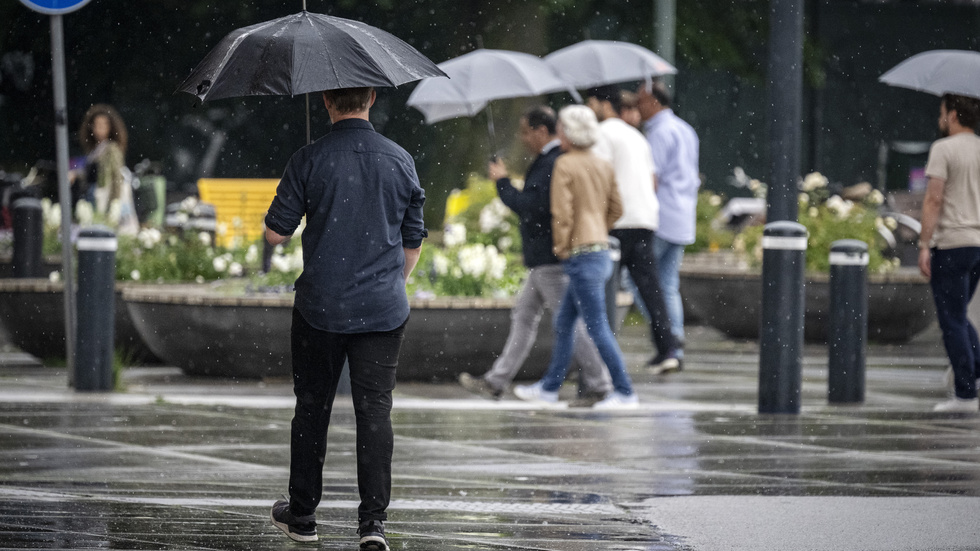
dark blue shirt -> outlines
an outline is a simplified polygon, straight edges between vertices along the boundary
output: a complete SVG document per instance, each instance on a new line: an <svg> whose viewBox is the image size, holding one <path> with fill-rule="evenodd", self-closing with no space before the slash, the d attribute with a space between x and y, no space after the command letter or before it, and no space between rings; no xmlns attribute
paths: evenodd
<svg viewBox="0 0 980 551"><path fill-rule="evenodd" d="M295 305L306 321L319 330L340 333L357 333L393 330L404 323L409 313L403 273L405 262L403 248L417 249L427 235L422 218L424 193L419 183L412 157L397 144L377 133L369 122L361 119L345 119L334 124L330 133L294 154L288 164L266 218L266 226L281 235L292 235L305 214L308 221L302 236L304 270L297 280Z"/></svg>
<svg viewBox="0 0 980 551"><path fill-rule="evenodd" d="M538 155L526 172L523 190L519 191L512 186L508 178L502 178L496 182L498 194L502 202L519 216L524 262L528 268L543 265L560 263L553 252L552 219L550 204L550 189L552 173L555 162L562 152L557 145Z"/></svg>

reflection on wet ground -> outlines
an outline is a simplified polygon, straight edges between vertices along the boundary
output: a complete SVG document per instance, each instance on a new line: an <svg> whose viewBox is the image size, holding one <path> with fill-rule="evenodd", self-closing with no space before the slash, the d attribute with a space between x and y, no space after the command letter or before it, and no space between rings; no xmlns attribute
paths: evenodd
<svg viewBox="0 0 980 551"><path fill-rule="evenodd" d="M941 398L942 357L933 339L898 348L873 347L869 352L867 401L858 407L826 405L826 348L808 346L804 370L803 411L800 416L768 416L755 414L758 363L755 344L724 341L707 334L691 335L685 371L665 377L646 374L640 366L650 353L642 329L628 328L620 338L643 404L640 410L618 413L536 408L509 398L497 403L478 399L449 384L400 384L393 417L396 437L393 498L388 526L394 549L635 550L687 549L680 535L664 534L645 508L675 496L814 496L869 497L980 496L980 415L933 415L931 405ZM286 489L291 388L283 381L233 383L190 379L169 368L132 369L127 376L128 392L104 396L77 395L65 389L65 372L59 369L0 367L0 548L87 549L263 549L296 548L268 523L268 507ZM353 414L343 397L335 411L325 471L319 549L354 549L355 482ZM572 384L562 394L571 398Z"/></svg>

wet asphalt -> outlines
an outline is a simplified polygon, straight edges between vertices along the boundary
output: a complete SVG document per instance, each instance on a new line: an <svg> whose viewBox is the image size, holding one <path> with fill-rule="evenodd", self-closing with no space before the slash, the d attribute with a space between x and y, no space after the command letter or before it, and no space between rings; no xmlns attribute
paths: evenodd
<svg viewBox="0 0 980 551"><path fill-rule="evenodd" d="M935 327L904 346L869 345L864 404L843 406L827 404L827 346L806 345L800 415L758 415L758 344L724 339L708 328L690 327L685 371L664 376L651 375L641 366L653 351L642 326L626 327L619 338L642 404L638 410L615 412L537 407L508 396L502 401L480 400L453 384L400 383L395 395L393 493L387 526L393 550L480 550L980 550L980 414L936 414L930 408L945 396L941 375L946 362ZM319 544L294 544L269 524L269 507L286 489L292 396L288 380L240 381L191 378L170 367L134 367L125 371L123 392L77 393L68 389L65 369L46 367L8 347L0 355L0 549L356 549L355 524L357 500L353 411L346 396L338 398L328 444L323 501L318 512ZM575 385L566 383L562 397L571 399Z"/></svg>

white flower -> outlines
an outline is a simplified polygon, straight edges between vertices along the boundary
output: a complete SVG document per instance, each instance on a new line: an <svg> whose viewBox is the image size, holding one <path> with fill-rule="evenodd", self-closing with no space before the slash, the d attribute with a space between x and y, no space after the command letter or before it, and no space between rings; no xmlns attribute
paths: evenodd
<svg viewBox="0 0 980 551"><path fill-rule="evenodd" d="M869 204L874 205L881 205L884 201L884 195L879 190L875 189L867 196L866 200Z"/></svg>
<svg viewBox="0 0 980 551"><path fill-rule="evenodd" d="M708 201L710 206L716 207L720 206L722 202L722 198L719 195L715 194L711 194Z"/></svg>
<svg viewBox="0 0 980 551"><path fill-rule="evenodd" d="M811 207L807 210L808 214L811 218L816 218L819 214L819 210L815 207Z"/></svg>
<svg viewBox="0 0 980 551"><path fill-rule="evenodd" d="M290 255L289 258L290 267L292 271L300 271L304 268L303 258L303 254L302 249L297 247Z"/></svg>
<svg viewBox="0 0 980 551"><path fill-rule="evenodd" d="M228 263L226 259L222 256L218 256L213 259L212 263L213 267L217 272L221 273L225 271L228 267Z"/></svg>
<svg viewBox="0 0 980 551"><path fill-rule="evenodd" d="M479 276L483 275L487 269L487 258L485 248L481 243L462 247L458 254L459 266L463 273L468 275Z"/></svg>
<svg viewBox="0 0 980 551"><path fill-rule="evenodd" d="M179 212L175 215L175 219L177 223L181 225L186 224L189 220L189 215L185 212Z"/></svg>
<svg viewBox="0 0 980 551"><path fill-rule="evenodd" d="M436 253L433 258L433 268L437 275L443 276L447 274L449 270L449 261L447 257L440 253Z"/></svg>
<svg viewBox="0 0 980 551"><path fill-rule="evenodd" d="M170 246L176 246L178 243L178 239L176 236L172 235L170 236L169 236L167 241Z"/></svg>
<svg viewBox="0 0 980 551"><path fill-rule="evenodd" d="M244 226L244 224L241 218L236 216L237 217L233 217L232 222L232 226L237 230L241 230Z"/></svg>
<svg viewBox="0 0 980 551"><path fill-rule="evenodd" d="M146 249L154 248L161 241L162 237L160 230L153 228L146 228L139 231L137 235L137 239L142 247ZM177 240L175 236L171 236L171 239Z"/></svg>
<svg viewBox="0 0 980 551"><path fill-rule="evenodd" d="M183 199L179 205L179 211L186 213L193 213L194 209L198 206L198 199L193 196L189 196Z"/></svg>
<svg viewBox="0 0 980 551"><path fill-rule="evenodd" d="M197 275L195 278L195 281L200 284L204 283L205 282L205 278L201 275Z"/></svg>
<svg viewBox="0 0 980 551"><path fill-rule="evenodd" d="M91 204L88 201L82 200L77 203L75 210L76 218L79 223L83 225L87 225L92 223L94 214L94 210Z"/></svg>
<svg viewBox="0 0 980 551"><path fill-rule="evenodd" d="M134 269L130 274L131 279L135 281L139 281L141 277L139 270Z"/></svg>
<svg viewBox="0 0 980 551"><path fill-rule="evenodd" d="M487 233L495 229L507 229L503 227L505 217L508 215L509 211L508 209L499 198L493 198L481 211L479 217L479 224L481 232Z"/></svg>
<svg viewBox="0 0 980 551"><path fill-rule="evenodd" d="M456 278L460 278L464 275L462 270L459 266L456 266L452 267L451 272L452 277Z"/></svg>
<svg viewBox="0 0 980 551"><path fill-rule="evenodd" d="M466 228L461 224L452 224L446 224L443 235L443 242L446 247L453 247L465 243L466 239Z"/></svg>
<svg viewBox="0 0 980 551"><path fill-rule="evenodd" d="M828 186L829 181L825 176L818 172L812 172L804 177L801 187L803 191L809 192L821 188Z"/></svg>
<svg viewBox="0 0 980 551"><path fill-rule="evenodd" d="M228 226L226 222L221 222L216 225L216 234L220 236L222 236L226 235L228 230Z"/></svg>
<svg viewBox="0 0 980 551"><path fill-rule="evenodd" d="M851 201L842 199L839 195L834 195L827 200L826 204L827 208L841 219L844 219L848 217L854 205Z"/></svg>
<svg viewBox="0 0 980 551"><path fill-rule="evenodd" d="M230 276L236 277L240 277L243 273L243 267L240 263L236 262L232 262L228 267L228 272Z"/></svg>
<svg viewBox="0 0 980 551"><path fill-rule="evenodd" d="M497 254L495 250L489 259L489 268L488 273L491 279L496 280L503 278L507 263L505 256Z"/></svg>
<svg viewBox="0 0 980 551"><path fill-rule="evenodd" d="M809 197L807 193L799 193L798 198L799 205L806 206L809 204Z"/></svg>
<svg viewBox="0 0 980 551"><path fill-rule="evenodd" d="M258 247L254 244L249 246L245 256L245 261L248 263L255 263L258 259Z"/></svg>
<svg viewBox="0 0 980 551"><path fill-rule="evenodd" d="M204 246L210 246L212 242L211 235L207 232L199 232L198 238Z"/></svg>
<svg viewBox="0 0 980 551"><path fill-rule="evenodd" d="M513 245L513 239L508 236L502 236L498 241L497 245L499 249L505 251L510 250Z"/></svg>
<svg viewBox="0 0 980 551"><path fill-rule="evenodd" d="M49 281L53 283L58 283L61 279L61 275L59 271L52 271L49 275Z"/></svg>
<svg viewBox="0 0 980 551"><path fill-rule="evenodd" d="M286 256L279 254L274 254L271 259L271 267L277 271L285 273L290 271L290 264L289 260Z"/></svg>
<svg viewBox="0 0 980 551"><path fill-rule="evenodd" d="M883 219L884 226L893 231L898 228L898 222L894 217L888 216Z"/></svg>

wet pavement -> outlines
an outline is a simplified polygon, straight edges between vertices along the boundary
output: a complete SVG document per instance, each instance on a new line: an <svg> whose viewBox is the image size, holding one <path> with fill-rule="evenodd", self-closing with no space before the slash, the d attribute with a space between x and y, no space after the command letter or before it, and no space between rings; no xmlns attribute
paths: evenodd
<svg viewBox="0 0 980 551"><path fill-rule="evenodd" d="M862 406L827 405L826 347L807 345L804 365L803 412L799 415L757 415L758 344L725 340L707 328L691 328L685 371L656 377L641 367L651 352L643 327L627 327L619 338L642 402L639 410L609 413L533 406L510 397L498 402L476 399L452 384L399 383L393 416L396 439L393 467L393 499L387 525L393 549L580 550L919 550L980 549L980 414L932 414L931 405L944 398L941 373L946 363L934 328L905 346L871 346L868 353L867 398ZM125 375L125 392L80 395L67 389L64 369L37 366L31 356L0 352L0 549L273 549L318 547L290 542L267 520L270 504L286 490L291 391L287 381L235 381L189 378L167 367L130 368ZM334 411L319 518L320 549L355 549L356 495L353 410L342 396ZM569 384L561 392L570 399L575 389Z"/></svg>

